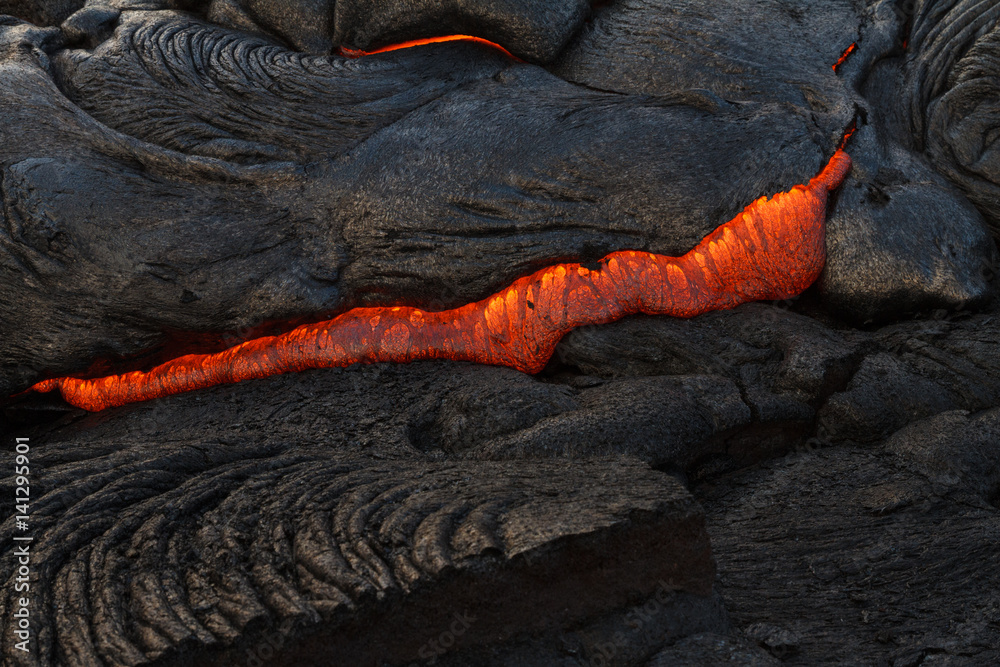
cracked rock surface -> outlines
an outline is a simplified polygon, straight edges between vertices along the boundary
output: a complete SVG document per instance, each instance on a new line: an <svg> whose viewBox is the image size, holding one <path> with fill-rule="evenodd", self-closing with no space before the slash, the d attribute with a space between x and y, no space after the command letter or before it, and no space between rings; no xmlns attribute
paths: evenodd
<svg viewBox="0 0 1000 667"><path fill-rule="evenodd" d="M317 370L222 386L88 415L46 394L2 402L0 433L8 461L18 436L31 442L32 652L13 651L18 524L7 504L18 482L8 466L0 474L0 629L4 665L508 665L549 666L1000 664L1000 311L995 295L998 165L996 157L998 4L986 0L717 2L673 0L446 2L289 0L0 0L0 395L6 397L48 374L143 367L184 351L214 349L359 305L403 301L439 310L482 298L528 271L560 260L592 261L623 247L680 255L750 202L810 178L854 121L853 170L829 208L826 269L818 284L796 301L747 305L686 320L642 316L571 332L540 375L450 361ZM425 36L442 26L502 43L519 61L481 44L451 43L354 59L339 54ZM853 41L857 48L836 70L831 66Z"/></svg>
<svg viewBox="0 0 1000 667"><path fill-rule="evenodd" d="M834 663L911 664L930 654L987 665L1000 657L997 541L1000 537L1000 409L999 320L990 314L905 322L870 331L834 327L782 305L753 304L687 321L645 317L578 331L564 340L555 364L539 377L468 364L379 365L312 371L217 388L93 414L65 410L52 400L7 409L38 452L36 519L50 618L45 655L111 664L226 664L272 638L286 664L304 664L337 648L359 664L376 653L409 665L464 613L485 621L438 657L446 664L586 664L613 652L612 665ZM364 639L367 618L394 628L393 638ZM93 641L113 629L127 646Z"/></svg>
<svg viewBox="0 0 1000 667"><path fill-rule="evenodd" d="M748 14L742 3L720 3L707 13L698 2L625 0L589 9L576 2L435 3L387 1L362 12L352 2L189 2L158 0L92 0L64 20L27 2L6 3L0 27L0 393L10 395L49 375L86 372L98 360L144 364L329 317L355 306L401 303L442 310L485 298L541 266L569 260L591 262L622 248L680 256L755 200L806 182L820 170L853 122L852 172L830 206L827 266L819 284L826 307L846 321L879 323L918 312L981 308L990 300L998 252L988 227L997 214L992 189L1000 179L988 145L996 84L976 73L990 69L996 12L982 2L920 2L910 17L883 2L766 2ZM500 28L517 14L527 63L478 43L454 42L352 59L338 51L403 37L373 28L391 14L407 38L421 37L436 13L520 52ZM307 33L319 30L335 4L322 49ZM839 69L830 67L853 42L858 49ZM976 121L958 119L974 105Z"/></svg>

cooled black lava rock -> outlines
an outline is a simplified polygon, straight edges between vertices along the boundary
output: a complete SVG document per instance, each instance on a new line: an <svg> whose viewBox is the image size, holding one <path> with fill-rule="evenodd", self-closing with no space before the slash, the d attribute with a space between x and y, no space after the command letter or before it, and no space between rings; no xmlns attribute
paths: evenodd
<svg viewBox="0 0 1000 667"><path fill-rule="evenodd" d="M829 208L827 269L817 288L796 304L754 304L689 320L638 317L569 334L541 376L455 362L319 370L230 385L88 415L45 395L5 406L0 433L31 438L39 634L37 664L231 664L274 654L279 661L412 662L433 653L445 665L697 664L729 657L768 665L766 647L796 665L843 659L859 646L868 658L912 664L931 653L997 663L999 333L991 304L997 221L997 5L992 0L874 1L767 0L759 3L622 0L591 9L584 2L326 2L110 0L47 3L1 0L0 84L0 395L17 391L46 374L83 371L94 359L208 347L362 304L407 302L440 309L482 298L538 266L630 248L680 255L752 201L804 182L818 171L854 120L853 170ZM480 44L451 43L353 59L334 55L339 47L367 49L442 32L471 32L500 43L528 64ZM2 523L0 621L12 629L15 522ZM844 323L905 319L867 332ZM832 65L852 42L857 48L835 71ZM15 477L5 477L0 492L12 499Z"/></svg>
<svg viewBox="0 0 1000 667"><path fill-rule="evenodd" d="M96 357L137 352L154 344L168 331L226 331L282 319L316 317L362 303L406 302L438 308L479 300L539 266L574 257L593 261L614 250L638 247L676 256L761 194L785 190L817 173L824 161L824 142L803 112L773 104L734 105L617 95L576 87L535 66L518 65L479 45L439 46L352 61L327 57L308 57L174 13L125 12L115 37L91 52L59 51L50 59L58 81L75 105L52 86L39 51L19 51L15 64L4 71L5 117L25 130L3 145L8 277L0 281L0 305L21 322L2 358L7 388L21 387L40 371L65 372L80 368ZM32 31L19 25L6 29L9 40L31 46ZM461 54L466 64L450 70L443 65ZM33 123L40 113L59 128Z"/></svg>
<svg viewBox="0 0 1000 667"><path fill-rule="evenodd" d="M95 358L133 354L162 343L169 332L251 331L264 322L323 317L353 305L399 302L442 308L482 298L543 264L570 259L592 260L625 247L679 255L754 199L805 181L818 170L857 111L870 120L856 138L857 165L830 217L830 263L820 286L830 306L852 319L886 318L914 310L980 306L988 297L995 250L975 209L908 151L892 146L898 109L891 98L869 102L857 89L896 24L870 8L860 14L847 2L798 11L780 3L759 10L769 17L762 32L735 7L720 6L707 15L692 4L660 2L619 3L602 8L550 70L514 62L481 44L445 44L354 60L297 53L263 34L269 29L282 38L282 21L329 9L318 5L249 3L247 20L229 17L255 34L214 26L191 14L131 3L92 3L64 23L65 41L94 49L60 49L59 35L9 22L5 27L4 126L9 128L1 152L7 276L1 280L3 392L21 389L40 374L80 371ZM860 33L863 47L840 76L828 65ZM457 21L477 22L478 5L450 11ZM548 25L534 5L523 13L535 25ZM414 21L434 10L413 6ZM764 48L786 34L779 50ZM355 16L347 2L335 11Z"/></svg>
<svg viewBox="0 0 1000 667"><path fill-rule="evenodd" d="M0 15L11 15L20 19L32 22L37 25L44 26L58 25L69 16L84 6L86 0L0 0Z"/></svg>

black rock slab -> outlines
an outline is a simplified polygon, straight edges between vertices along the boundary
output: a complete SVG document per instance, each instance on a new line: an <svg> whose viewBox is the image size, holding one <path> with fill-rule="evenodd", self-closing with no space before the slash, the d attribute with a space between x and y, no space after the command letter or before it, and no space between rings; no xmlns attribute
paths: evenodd
<svg viewBox="0 0 1000 667"><path fill-rule="evenodd" d="M655 594L640 602L566 629L513 639L497 647L449 651L436 641L424 651L442 667L465 667L472 665L487 667L552 667L588 667L592 665L606 665L610 667L628 667L644 665L646 658L662 646L682 642L687 636L719 635L730 630L720 596L705 597L671 590L671 582L660 580ZM451 640L444 634L447 643Z"/></svg>
<svg viewBox="0 0 1000 667"><path fill-rule="evenodd" d="M342 454L328 446L255 446L151 443L120 448L112 442L91 447L38 446L32 458L34 503L32 513L33 622L38 650L27 656L6 652L13 664L51 665L227 664L257 656L259 645L273 639L275 664L402 664L423 658L429 642L451 628L463 648L494 645L513 637L567 627L660 594L665 603L677 592L709 599L714 575L702 512L677 481L640 465L613 462L543 463L436 463L424 460L381 461ZM0 605L6 634L13 627L14 519L4 522L4 579L10 583ZM13 477L0 484L12 496Z"/></svg>
<svg viewBox="0 0 1000 667"><path fill-rule="evenodd" d="M960 409L976 412L992 408L1000 403L1000 367L996 353L997 321L994 315L950 322L945 320L920 321L886 327L876 337L876 347L859 362L846 385L828 399L819 412L819 420L832 440L877 441L910 423L944 412Z"/></svg>
<svg viewBox="0 0 1000 667"><path fill-rule="evenodd" d="M35 24L39 26L50 26L59 24L85 4L85 0L0 0L0 15L9 15Z"/></svg>
<svg viewBox="0 0 1000 667"><path fill-rule="evenodd" d="M561 362L583 374L610 377L711 374L729 378L746 388L760 384L773 393L787 393L789 398L813 406L822 402L837 385L849 378L851 367L865 350L870 333L828 324L793 310L797 302L789 301L778 304L750 304L689 319L636 316L605 326L580 328L567 335L560 344L557 355Z"/></svg>
<svg viewBox="0 0 1000 667"><path fill-rule="evenodd" d="M909 423L955 409L976 412L989 409L1000 403L1000 352L997 316L991 314L904 322L869 331L827 325L783 307L749 304L727 312L713 313L687 321L658 318L631 318L607 326L586 328L570 333L559 346L558 359L581 374L614 377L708 374L724 377L735 383L752 411L752 423L792 425L796 416L811 425L806 429L825 441L876 442Z"/></svg>
<svg viewBox="0 0 1000 667"><path fill-rule="evenodd" d="M637 248L680 255L760 195L788 189L819 171L826 151L806 116L775 105L697 107L579 89L534 66L504 64L498 72L497 54L467 45L353 61L305 57L178 13L129 11L113 37L92 52L50 51L59 35L22 25L1 27L11 49L1 71L4 127L25 127L0 143L5 226L0 304L3 316L3 394L22 388L41 374L85 370L94 359L138 353L164 341L170 332L200 333L254 329L264 323L320 318L354 305L401 302L441 309L481 299L540 266L567 259L595 260L616 249ZM361 107L372 135L360 141L350 119L338 115L337 96L352 115ZM271 124L282 97L303 116L280 130ZM464 55L465 70L437 76L422 65ZM46 69L51 65L75 105L56 88ZM426 89L412 88L412 76L425 77ZM234 161L253 154L250 165Z"/></svg>
<svg viewBox="0 0 1000 667"><path fill-rule="evenodd" d="M787 666L827 663L915 665L923 659L968 664L992 664L1000 660L1000 550L1000 511L981 500L972 504L966 491L937 483L901 459L878 448L837 446L803 449L754 469L696 486L694 492L705 505L719 574L718 585L737 633L771 645Z"/></svg>
<svg viewBox="0 0 1000 667"><path fill-rule="evenodd" d="M408 40L455 34L473 35L501 44L515 55L532 62L548 62L555 57L583 23L590 10L589 0L494 0L490 1L446 0L339 0L335 3L333 39L335 43L355 48L368 49Z"/></svg>
<svg viewBox="0 0 1000 667"><path fill-rule="evenodd" d="M589 377L578 383L541 381L510 369L457 364L419 364L403 367L389 365L310 371L195 392L90 415L79 411L63 412L57 401L47 397L7 408L8 416L22 424L15 431L45 445L90 447L99 442L117 442L123 449L149 442L211 443L218 438L262 447L288 442L318 444L377 457L429 456L435 459L511 460L566 459L627 456L658 466L684 470L694 462L726 451L743 464L787 447L811 431L814 412L798 403L792 411L769 416L766 424L757 423L733 380L717 376L656 377L609 380Z"/></svg>
<svg viewBox="0 0 1000 667"><path fill-rule="evenodd" d="M854 98L831 67L857 38L866 13L847 0L827 2L791 2L776 0L755 3L752 10L737 0L727 0L707 4L693 0L627 0L603 5L551 67L554 72L569 81L599 89L623 93L668 96L702 90L727 101L781 102L808 110L834 143L838 142L854 113Z"/></svg>
<svg viewBox="0 0 1000 667"><path fill-rule="evenodd" d="M885 443L886 449L912 465L914 470L924 475L946 493L967 492L974 503L988 502L1000 508L1000 407L971 414L963 410L942 413L913 423L894 433Z"/></svg>
<svg viewBox="0 0 1000 667"><path fill-rule="evenodd" d="M523 458L546 456L573 458L593 456L611 456L627 453L656 465L686 468L693 461L725 448L723 436L750 428L752 421L751 408L745 403L736 384L725 378L708 376L638 378L600 383L579 391L577 409L543 419L525 429L509 435L496 437L465 454L477 458Z"/></svg>
<svg viewBox="0 0 1000 667"><path fill-rule="evenodd" d="M110 440L127 447L149 441L211 443L220 436L259 447L287 442L334 445L340 450L393 458L425 455L441 459L520 460L623 455L697 476L745 467L807 443L877 443L905 425L953 410L982 411L1000 404L1000 371L997 320L993 314L903 323L868 332L829 326L785 306L751 304L689 320L636 316L608 326L582 328L566 336L546 373L533 377L510 369L462 363L423 362L409 365L382 364L310 371L227 385L90 414L68 409L56 396L38 395L7 407L12 432L40 443L87 447Z"/></svg>

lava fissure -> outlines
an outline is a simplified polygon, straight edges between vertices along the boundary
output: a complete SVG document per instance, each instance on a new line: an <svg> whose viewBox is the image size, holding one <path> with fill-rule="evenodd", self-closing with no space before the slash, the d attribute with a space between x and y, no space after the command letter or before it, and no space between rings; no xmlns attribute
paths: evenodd
<svg viewBox="0 0 1000 667"><path fill-rule="evenodd" d="M390 45L368 51L340 46L337 51L339 55L352 59L432 44L460 41L478 43L498 50L511 59L520 62L525 62L511 53L501 45L483 38L469 35L462 35L458 34L418 39Z"/></svg>
<svg viewBox="0 0 1000 667"><path fill-rule="evenodd" d="M621 251L608 254L594 270L577 263L558 264L525 276L492 297L451 310L432 312L410 307L358 307L328 321L301 326L285 334L255 339L214 354L194 354L180 357L149 370L91 379L57 378L37 383L29 391L47 392L58 389L69 404L93 411L207 387L302 370L365 363L449 359L508 366L531 374L543 369L560 339L576 326L607 323L636 313L689 317L755 300L778 300L798 295L817 279L825 263L825 223L828 194L841 184L852 163L841 147L818 176L770 199L762 197L702 240L693 250L678 258L637 251Z"/></svg>
<svg viewBox="0 0 1000 667"><path fill-rule="evenodd" d="M857 48L857 43L855 42L848 46L837 61L832 67L835 72L839 69L841 65L845 63L851 55Z"/></svg>

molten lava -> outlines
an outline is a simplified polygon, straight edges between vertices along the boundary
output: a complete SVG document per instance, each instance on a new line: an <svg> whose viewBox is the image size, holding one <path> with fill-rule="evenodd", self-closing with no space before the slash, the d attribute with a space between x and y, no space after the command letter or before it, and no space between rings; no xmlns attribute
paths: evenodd
<svg viewBox="0 0 1000 667"><path fill-rule="evenodd" d="M474 42L485 45L500 51L510 58L519 62L525 62L512 54L499 44L482 38L466 35L450 35L413 40L387 46L368 51L340 46L338 50L339 55L350 58L356 58L431 44L458 41Z"/></svg>
<svg viewBox="0 0 1000 667"><path fill-rule="evenodd" d="M854 119L846 131L837 149L841 151L846 148L847 144L857 131L857 118Z"/></svg>
<svg viewBox="0 0 1000 667"><path fill-rule="evenodd" d="M831 68L836 72L843 63L847 61L851 54L857 49L857 43L853 43L847 47L835 64Z"/></svg>
<svg viewBox="0 0 1000 667"><path fill-rule="evenodd" d="M852 162L843 149L838 149L821 173L805 185L754 202L680 258L635 251L612 252L593 270L576 263L554 265L515 281L510 287L488 298L448 311L430 312L410 307L369 307L353 309L329 321L304 325L284 334L251 340L219 353L183 356L144 372L139 371L95 379L59 378L36 383L31 389L42 393L58 389L69 404L92 411L218 385L308 369L366 363L448 359L509 366L532 374L542 369L565 333L578 326L607 323L637 313L689 317L751 301L785 299L799 294L817 279L825 263L825 221L828 195L844 180Z"/></svg>

